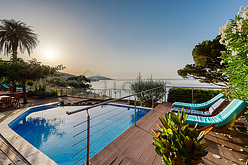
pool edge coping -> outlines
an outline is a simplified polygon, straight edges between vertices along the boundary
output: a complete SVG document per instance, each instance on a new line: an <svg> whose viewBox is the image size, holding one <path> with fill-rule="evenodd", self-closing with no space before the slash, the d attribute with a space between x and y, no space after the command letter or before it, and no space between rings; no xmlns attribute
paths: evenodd
<svg viewBox="0 0 248 165"><path fill-rule="evenodd" d="M47 165L47 164L52 165L57 165L57 163L55 162L45 154L39 150L23 138L19 135L13 130L9 127L9 123L10 123L14 120L19 116L33 108L35 108L43 106L47 106L55 104L58 104L58 102L54 102L50 103L34 106L22 109L16 113L14 115L13 113L0 123L0 132L9 142L15 149L22 155L32 164Z"/></svg>

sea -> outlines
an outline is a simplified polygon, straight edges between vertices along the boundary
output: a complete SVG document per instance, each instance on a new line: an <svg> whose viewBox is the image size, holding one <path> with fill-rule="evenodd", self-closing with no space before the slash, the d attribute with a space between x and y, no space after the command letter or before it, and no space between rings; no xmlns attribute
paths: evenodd
<svg viewBox="0 0 248 165"><path fill-rule="evenodd" d="M97 93L101 95L105 95L110 96L113 98L117 98L125 96L132 94L131 87L131 83L132 83L136 81L136 79L116 79L112 80L105 80L95 81L91 82L92 88L93 88L95 93ZM175 87L188 87L193 88L197 87L202 88L210 88L212 89L219 88L218 86L209 84L207 83L200 83L199 80L191 79L152 79L155 80L164 81L168 87L168 88Z"/></svg>

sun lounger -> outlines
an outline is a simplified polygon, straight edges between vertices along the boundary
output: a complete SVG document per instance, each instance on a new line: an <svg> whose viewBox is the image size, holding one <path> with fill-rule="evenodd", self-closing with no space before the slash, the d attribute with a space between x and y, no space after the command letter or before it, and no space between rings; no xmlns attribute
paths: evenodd
<svg viewBox="0 0 248 165"><path fill-rule="evenodd" d="M4 90L5 91L10 90L10 87L8 85L4 84L2 84L2 86Z"/></svg>
<svg viewBox="0 0 248 165"><path fill-rule="evenodd" d="M24 88L20 87L16 87L16 90L22 90ZM13 85L11 84L8 85L12 88L13 88Z"/></svg>
<svg viewBox="0 0 248 165"><path fill-rule="evenodd" d="M172 110L170 111L178 113L178 110L180 113L183 109L183 113L184 112L187 114L193 115L206 116L211 116L215 114L215 112L217 112L226 102L226 100L225 99L221 99L219 100L212 105L208 110L208 111L192 110L184 108L176 107L172 108Z"/></svg>
<svg viewBox="0 0 248 165"><path fill-rule="evenodd" d="M210 125L215 124L215 127L220 127L226 125L232 121L242 113L245 109L248 104L247 102L241 100L235 99L226 107L226 108L217 115L212 117L206 117L189 115L186 120L186 122L192 125L196 125L196 123L200 126L204 127Z"/></svg>
<svg viewBox="0 0 248 165"><path fill-rule="evenodd" d="M174 102L172 106L175 107L179 107L183 108L182 107L190 109L195 109L193 110L200 109L205 109L210 107L211 106L220 99L223 98L227 97L223 94L221 93L219 94L210 100L206 102L198 104L183 103L181 102Z"/></svg>

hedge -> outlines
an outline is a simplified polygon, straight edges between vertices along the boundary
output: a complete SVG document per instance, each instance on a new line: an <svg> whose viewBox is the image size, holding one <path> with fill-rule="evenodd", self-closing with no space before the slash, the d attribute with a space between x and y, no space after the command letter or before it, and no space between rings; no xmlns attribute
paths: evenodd
<svg viewBox="0 0 248 165"><path fill-rule="evenodd" d="M181 102L192 103L192 88L182 88L174 87L169 90L168 97L167 101L170 102ZM199 89L195 88L197 89L193 89L193 95L194 103L202 103L207 101L219 94L221 91L221 90L203 89Z"/></svg>

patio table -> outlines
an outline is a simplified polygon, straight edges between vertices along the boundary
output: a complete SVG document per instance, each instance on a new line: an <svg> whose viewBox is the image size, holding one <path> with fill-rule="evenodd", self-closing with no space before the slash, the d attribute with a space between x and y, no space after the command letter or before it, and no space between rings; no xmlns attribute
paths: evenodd
<svg viewBox="0 0 248 165"><path fill-rule="evenodd" d="M0 97L0 108L1 110L4 106L8 107L11 107L12 103L11 102L11 96L3 95L1 96Z"/></svg>
<svg viewBox="0 0 248 165"><path fill-rule="evenodd" d="M6 95L2 95L1 97L0 95L0 100L3 98L11 98L11 97Z"/></svg>

